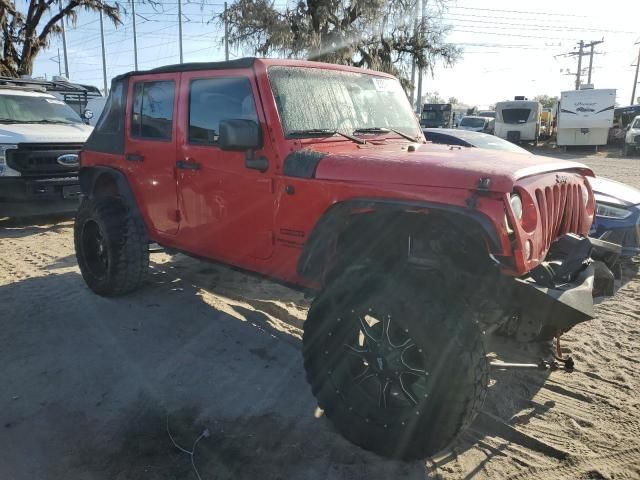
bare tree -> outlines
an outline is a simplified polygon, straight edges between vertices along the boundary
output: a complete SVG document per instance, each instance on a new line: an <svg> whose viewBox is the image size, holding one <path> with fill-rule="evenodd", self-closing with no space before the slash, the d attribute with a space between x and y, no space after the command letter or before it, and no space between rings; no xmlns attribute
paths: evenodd
<svg viewBox="0 0 640 480"><path fill-rule="evenodd" d="M48 45L52 36L58 35L62 32L61 19L70 19L72 23L76 23L78 10L82 9L93 12L102 11L104 15L116 25L121 23L121 5L117 2L107 2L100 0L70 0L63 5L59 6L58 0L26 0L26 12L16 6L16 0L0 0L0 49L2 53L0 60L0 75L13 76L28 75L32 73L33 65L37 54Z"/></svg>
<svg viewBox="0 0 640 480"><path fill-rule="evenodd" d="M407 87L411 63L414 58L419 69L432 69L438 60L447 65L453 64L460 55L460 50L444 40L449 29L442 21L441 14L446 7L446 0L434 0L425 19L416 18L416 0L399 0L390 2L379 0L301 0L294 6L278 11L270 0L239 0L227 9L226 17L229 27L229 40L231 45L247 48L262 56L277 55L294 58L303 58L334 63L365 67L391 73L400 77ZM221 24L225 20L224 13L216 17Z"/></svg>

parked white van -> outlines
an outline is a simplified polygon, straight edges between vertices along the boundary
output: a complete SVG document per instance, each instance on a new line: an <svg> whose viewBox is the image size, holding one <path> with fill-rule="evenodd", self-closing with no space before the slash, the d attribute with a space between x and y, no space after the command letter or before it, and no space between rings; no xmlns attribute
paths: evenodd
<svg viewBox="0 0 640 480"><path fill-rule="evenodd" d="M13 85L3 80L0 84L0 217L10 217L76 210L80 192L78 180L79 152L93 128L85 124L78 114L66 103L38 88Z"/></svg>
<svg viewBox="0 0 640 480"><path fill-rule="evenodd" d="M502 101L496 104L495 135L499 137L510 141L514 143L525 142L537 142L540 135L540 128L542 107L540 103L536 101L523 100Z"/></svg>

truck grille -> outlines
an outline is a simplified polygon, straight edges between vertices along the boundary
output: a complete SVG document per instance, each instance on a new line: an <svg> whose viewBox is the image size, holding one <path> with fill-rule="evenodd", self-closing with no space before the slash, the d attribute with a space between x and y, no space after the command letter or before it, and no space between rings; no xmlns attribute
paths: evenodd
<svg viewBox="0 0 640 480"><path fill-rule="evenodd" d="M62 175L69 175L70 172L76 172L79 167L62 165L57 161L58 157L65 154L78 154L84 144L37 143L39 144L27 143L22 143L18 145L18 149L7 151L7 163L11 168L20 172L23 176Z"/></svg>
<svg viewBox="0 0 640 480"><path fill-rule="evenodd" d="M582 189L587 187L580 184L565 183L535 189L535 196L540 215L543 239L543 247L546 252L555 239L567 233L579 233L585 230L584 212L585 208L582 197Z"/></svg>

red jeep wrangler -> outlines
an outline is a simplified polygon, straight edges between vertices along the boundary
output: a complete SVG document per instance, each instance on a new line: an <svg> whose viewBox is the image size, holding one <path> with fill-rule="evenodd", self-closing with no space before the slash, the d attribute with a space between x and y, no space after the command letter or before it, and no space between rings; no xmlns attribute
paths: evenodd
<svg viewBox="0 0 640 480"><path fill-rule="evenodd" d="M380 454L407 459L427 456L447 446L472 420L486 397L488 366L483 335L501 328L520 340L551 339L593 316L592 294L595 269L606 279L612 275L601 260L609 256L586 237L594 215L594 198L585 176L594 174L581 164L478 149L464 149L426 143L399 81L387 74L322 63L247 58L228 62L176 65L115 77L107 105L81 156L80 180L84 197L75 222L75 248L82 275L91 289L101 295L122 295L141 286L148 269L150 243L256 272L317 293L304 326L303 353L307 377L321 408L342 434L355 443Z"/></svg>

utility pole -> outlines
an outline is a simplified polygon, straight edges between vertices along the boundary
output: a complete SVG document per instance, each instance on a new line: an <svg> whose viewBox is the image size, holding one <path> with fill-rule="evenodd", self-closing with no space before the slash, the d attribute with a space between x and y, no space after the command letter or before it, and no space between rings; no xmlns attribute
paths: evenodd
<svg viewBox="0 0 640 480"><path fill-rule="evenodd" d="M636 95L636 89L638 82L638 76L640 68L640 48L639 46L638 57L638 58L636 62L636 68L633 86L632 91L632 96L630 105L634 105L636 100L635 93ZM639 42L636 42L636 45L640 44L640 40Z"/></svg>
<svg viewBox="0 0 640 480"><path fill-rule="evenodd" d="M100 27L101 43L102 63L103 77L104 95L106 96L108 92L107 91L108 88L107 85L106 58L105 53L104 31L103 22L103 14L101 9L99 12Z"/></svg>
<svg viewBox="0 0 640 480"><path fill-rule="evenodd" d="M134 55L134 70L138 71L138 64L137 47L136 24L136 23L135 0L131 0L132 11L133 23L133 33Z"/></svg>
<svg viewBox="0 0 640 480"><path fill-rule="evenodd" d="M65 76L68 80L69 78L68 58L67 51L66 36L65 32L64 17L59 21L61 21L61 25L63 45L64 62L65 70ZM62 0L60 0L59 5L59 9L61 13L62 10Z"/></svg>
<svg viewBox="0 0 640 480"><path fill-rule="evenodd" d="M225 52L225 60L228 61L229 59L229 42L228 37L229 33L228 31L227 2L224 2L224 28L225 34L224 32L225 38L224 36Z"/></svg>
<svg viewBox="0 0 640 480"><path fill-rule="evenodd" d="M421 111L422 94L423 67L425 66L418 65L418 76L417 99L417 107L416 111L419 112ZM425 20L426 14L427 0L422 0L421 2L422 6L421 10L420 27L420 36L424 39L425 31Z"/></svg>
<svg viewBox="0 0 640 480"><path fill-rule="evenodd" d="M179 43L179 63L182 64L183 62L183 49L182 26L182 15L181 0L178 0L178 15Z"/></svg>
<svg viewBox="0 0 640 480"><path fill-rule="evenodd" d="M582 58L583 54L584 42L581 40L579 44L578 62L578 66L576 76L577 74L576 80L576 84L575 88L576 90L580 90L581 80Z"/></svg>
<svg viewBox="0 0 640 480"><path fill-rule="evenodd" d="M57 61L59 69L59 74L61 77L62 73L61 69L62 67L60 54L60 50L58 47L57 52L58 53L57 58L58 58Z"/></svg>
<svg viewBox="0 0 640 480"><path fill-rule="evenodd" d="M588 79L587 83L591 85L592 69L594 53L594 48L595 46L604 42L604 40L601 41L594 41L590 42L589 47L590 45L590 57L588 75Z"/></svg>
<svg viewBox="0 0 640 480"><path fill-rule="evenodd" d="M415 105L416 83L416 59L414 54L412 59L411 82L411 105L413 106ZM418 1L416 1L414 8L414 23L413 32L414 38L417 38L418 30ZM420 113L420 109L416 107L417 112Z"/></svg>

